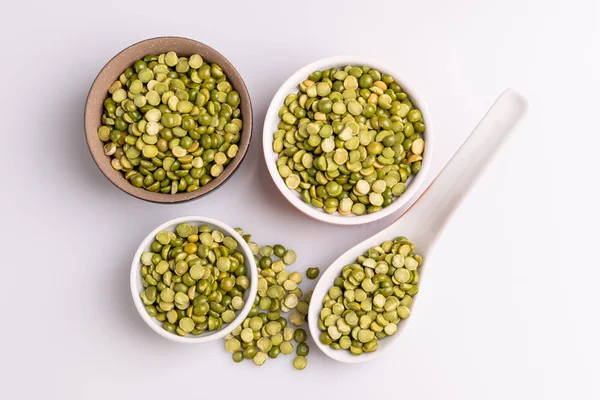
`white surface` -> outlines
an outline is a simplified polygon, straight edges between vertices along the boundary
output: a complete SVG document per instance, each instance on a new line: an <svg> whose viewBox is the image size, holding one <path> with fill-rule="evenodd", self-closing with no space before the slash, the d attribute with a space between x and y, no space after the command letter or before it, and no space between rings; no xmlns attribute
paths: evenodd
<svg viewBox="0 0 600 400"><path fill-rule="evenodd" d="M295 72L282 84L273 97L266 114L262 138L264 155L268 170L276 186L288 201L305 214L320 221L342 225L358 225L374 222L392 214L405 212L416 199L417 193L421 193L434 157L435 139L435 132L430 113L423 98L413 84L400 73L398 68L394 68L376 59L354 56L335 56L317 60L302 67ZM422 113L427 129L423 136L426 142L426 146L420 172L417 176L411 176L407 183L406 191L391 204L378 212L359 216L352 214L344 216L337 212L329 214L305 202L298 192L290 190L278 172L276 162L279 157L277 153L273 152L273 133L277 131L280 122L279 111L287 96L292 93L298 93L298 84L304 81L311 72L318 70L324 70L335 67L344 67L348 65L366 65L383 73L391 74L407 94L412 102Z"/></svg>
<svg viewBox="0 0 600 400"><path fill-rule="evenodd" d="M599 399L600 354L598 225L600 221L598 178L600 63L600 5L592 1L391 1L370 5L366 1L324 2L179 2L167 13L165 2L108 1L101 2L67 1L6 3L2 10L0 75L3 89L0 96L2 152L1 160L2 260L0 379L3 399L169 399L186 392L190 398L255 398L271 390L290 399L323 398L495 399ZM282 357L259 368L249 363L234 364L218 343L192 347L169 342L149 330L136 312L129 293L129 264L137 245L151 229L170 218L197 213L245 227L262 243L281 242L298 250L300 270L313 265L326 266L345 250L387 225L395 216L366 226L338 227L316 222L293 208L279 193L268 175L261 152L260 131L269 101L282 82L300 66L329 55L354 53L375 58L399 67L426 99L439 135L430 178L443 166L504 87L513 86L529 96L532 110L455 215L430 258L416 313L402 336L403 345L364 365L344 365L328 359L312 346L308 368L299 373L291 368L292 357ZM256 127L252 146L241 170L216 193L191 203L170 206L144 203L121 192L103 177L88 154L83 133L83 106L88 89L101 66L119 50L138 40L166 34L189 36L213 46L235 63L252 95Z"/></svg>
<svg viewBox="0 0 600 400"><path fill-rule="evenodd" d="M351 248L334 261L321 276L314 289L313 295L314 299L324 299L337 278L345 267L356 262L356 259L365 253L365 249L373 248L401 236L409 238L423 258L423 263L419 269L419 282L426 281L427 277L424 272L428 270L430 256L435 249L435 244L462 201L475 185L479 177L514 132L516 127L526 114L529 102L519 93L512 89L506 89L485 114L474 130L415 204L403 215L383 230ZM321 301L311 301L308 314L308 322L313 340L324 353L335 360L346 363L360 363L370 361L389 351L398 351L398 347L393 346L413 319L402 320L398 325L398 331L392 336L379 340L377 351L362 354L359 358L347 351L337 351L319 341L321 333L318 322L323 306ZM415 314L415 306L421 296L417 293L411 307L411 314ZM401 344L410 345L407 342L400 340ZM467 164L471 169L465 170Z"/></svg>
<svg viewBox="0 0 600 400"><path fill-rule="evenodd" d="M188 344L200 344L222 339L244 321L251 308L257 293L257 283L258 276L253 254L250 248L239 234L230 226L220 221L202 216L183 216L166 222L158 226L143 239L133 257L130 269L130 291L136 309L146 324L159 335L173 341ZM239 244L238 251L244 255L246 262L246 275L249 279L250 286L244 293L244 306L241 310L236 312L236 318L230 323L225 325L218 331L206 331L199 336L193 335L181 336L170 333L164 330L161 323L155 318L150 317L146 311L145 306L139 295L144 289L140 273L142 266L140 259L143 252L148 251L157 234L162 231L174 231L180 223L190 223L196 226L208 225L213 229L218 229L227 236L233 237Z"/></svg>

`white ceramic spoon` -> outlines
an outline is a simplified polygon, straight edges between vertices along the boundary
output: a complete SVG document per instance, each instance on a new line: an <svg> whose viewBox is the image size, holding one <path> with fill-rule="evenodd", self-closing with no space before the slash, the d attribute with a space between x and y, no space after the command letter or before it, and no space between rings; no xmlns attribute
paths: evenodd
<svg viewBox="0 0 600 400"><path fill-rule="evenodd" d="M336 277L340 276L343 267L354 262L362 254L371 247L379 245L385 241L394 239L399 236L406 236L415 246L417 252L423 256L424 262L420 269L420 283L423 277L422 273L436 241L447 222L486 166L521 118L526 112L528 105L527 99L513 89L507 89L499 97L472 133L430 186L406 213L384 230L357 245L344 253L323 273L314 290L308 316L311 335L321 350L330 357L338 361L348 363L357 363L367 361L387 350L398 337L409 319L400 322L398 332L394 335L380 340L378 348L375 352L356 356L345 350L335 350L321 343L319 337L321 333L317 323L322 305L322 299L332 286Z"/></svg>

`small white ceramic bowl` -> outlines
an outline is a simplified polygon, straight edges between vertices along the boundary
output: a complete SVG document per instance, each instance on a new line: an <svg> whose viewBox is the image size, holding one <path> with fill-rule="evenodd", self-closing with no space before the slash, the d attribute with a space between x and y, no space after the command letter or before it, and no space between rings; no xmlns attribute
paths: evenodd
<svg viewBox="0 0 600 400"><path fill-rule="evenodd" d="M241 324L249 312L254 302L257 291L257 270L253 254L246 242L232 227L220 221L205 217L197 216L188 216L170 220L160 225L146 236L136 251L131 265L130 282L131 292L136 309L146 324L157 333L167 339L181 343L204 343L223 338L236 327ZM140 260L141 255L144 251L148 251L157 233L165 230L173 232L179 223L188 223L198 225L207 225L214 229L218 229L226 235L233 237L239 244L238 250L244 255L247 275L250 281L250 286L244 293L245 306L238 312L235 319L230 323L223 326L220 330L212 332L207 331L197 336L191 335L182 337L164 330L160 322L147 314L145 307L139 295L143 290L140 271L142 266Z"/></svg>
<svg viewBox="0 0 600 400"><path fill-rule="evenodd" d="M322 59L309 64L301 68L286 80L276 93L270 105L266 115L263 131L263 149L266 162L269 172L277 187L290 203L307 215L313 218L324 222L341 225L357 225L376 221L389 215L416 200L415 195L423 183L428 172L432 160L433 138L433 125L426 104L415 90L400 73L398 68L392 68L378 61L369 58L353 56L337 56ZM279 174L276 166L277 154L272 150L273 134L277 131L280 120L278 113L287 95L298 92L298 84L306 79L309 74L316 70L322 70L334 67L343 67L349 65L365 65L391 75L407 94L415 107L421 110L427 128L423 136L426 143L426 147L420 172L408 179L406 191L390 205L375 213L358 216L353 214L345 216L338 213L328 214L322 210L304 202L297 192L289 189Z"/></svg>

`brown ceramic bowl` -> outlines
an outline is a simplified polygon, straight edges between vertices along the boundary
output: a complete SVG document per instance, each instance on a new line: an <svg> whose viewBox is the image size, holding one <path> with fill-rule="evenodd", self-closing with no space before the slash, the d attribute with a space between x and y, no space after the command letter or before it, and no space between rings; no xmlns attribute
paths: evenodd
<svg viewBox="0 0 600 400"><path fill-rule="evenodd" d="M212 48L202 43L190 39L179 37L159 37L142 41L130 46L119 53L104 66L93 83L87 98L84 118L86 139L92 156L95 162L104 175L115 185L122 190L131 195L144 200L160 203L174 203L186 201L200 197L212 191L221 185L237 170L246 154L250 144L252 129L252 109L249 94L242 77L230 62L222 55ZM110 163L111 158L105 155L103 149L104 144L97 136L98 129L101 125L101 118L103 111L103 103L108 94L108 88L120 75L127 68L132 66L134 62L149 54L159 54L174 50L178 55L187 56L198 53L206 62L214 62L221 66L234 88L239 92L241 100L240 106L242 115L243 127L237 155L224 170L222 174L197 190L193 191L174 194L167 194L151 192L134 186L125 178L121 172L113 169Z"/></svg>

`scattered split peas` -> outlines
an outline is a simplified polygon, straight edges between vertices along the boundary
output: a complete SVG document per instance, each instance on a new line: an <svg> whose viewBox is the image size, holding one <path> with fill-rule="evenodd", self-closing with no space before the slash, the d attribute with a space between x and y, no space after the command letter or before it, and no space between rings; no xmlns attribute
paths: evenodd
<svg viewBox="0 0 600 400"><path fill-rule="evenodd" d="M290 272L286 269L297 261L297 256L295 252L279 244L272 246L260 246L254 242L250 241L250 235L245 235L241 229L237 230L248 243L254 254L259 273L257 295L255 302L246 319L225 338L225 349L232 353L232 359L236 362L240 362L245 359L252 360L258 366L263 365L268 358L277 358L280 354L289 355L295 352L293 342L297 342L296 355L293 364L296 369L301 370L306 367L309 348L307 342L307 331L301 327L305 324L312 292L304 293L298 286L302 281L302 275L298 272ZM289 312L288 316L284 315Z"/></svg>

